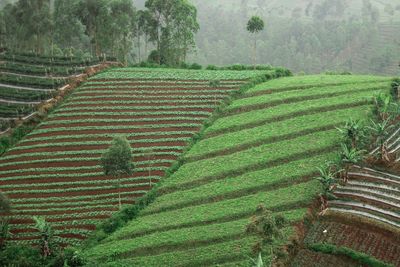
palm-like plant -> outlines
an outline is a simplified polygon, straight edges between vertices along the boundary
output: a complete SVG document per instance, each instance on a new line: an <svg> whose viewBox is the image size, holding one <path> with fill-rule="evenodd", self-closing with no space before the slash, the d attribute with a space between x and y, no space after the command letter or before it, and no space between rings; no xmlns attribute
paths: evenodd
<svg viewBox="0 0 400 267"><path fill-rule="evenodd" d="M390 161L389 160L387 149L386 138L388 136L389 132L394 126L395 125L390 125L389 119L387 119L380 122L375 122L371 120L371 125L367 127L371 132L375 138L375 144L379 149L377 156L381 159L386 161Z"/></svg>
<svg viewBox="0 0 400 267"><path fill-rule="evenodd" d="M382 120L387 120L390 116L389 117L389 112L392 101L392 97L389 95L382 93L375 95L373 99L374 103L374 111L378 117Z"/></svg>
<svg viewBox="0 0 400 267"><path fill-rule="evenodd" d="M0 223L0 250L4 248L6 244L6 240L9 238L10 234L9 224L8 221L4 220L1 220Z"/></svg>
<svg viewBox="0 0 400 267"><path fill-rule="evenodd" d="M341 128L337 128L337 129L341 134L346 143L350 143L353 148L356 148L358 144L365 136L365 130L363 124L358 120L356 121L352 119L350 119L350 120L346 122L345 126Z"/></svg>
<svg viewBox="0 0 400 267"><path fill-rule="evenodd" d="M345 144L341 144L342 150L340 156L341 162L344 167L344 173L343 178L344 182L347 182L348 178L348 173L351 166L359 162L364 159L365 150L358 150L354 148L350 148Z"/></svg>
<svg viewBox="0 0 400 267"><path fill-rule="evenodd" d="M316 178L321 184L323 188L324 193L326 194L332 191L334 188L336 184L336 182L335 173L332 172L328 166L325 166L317 168L319 172L319 176Z"/></svg>
<svg viewBox="0 0 400 267"><path fill-rule="evenodd" d="M5 194L0 191L0 213L8 213L11 209L10 201L9 200Z"/></svg>
<svg viewBox="0 0 400 267"><path fill-rule="evenodd" d="M47 257L51 255L50 244L50 242L53 236L53 230L51 226L46 222L45 218L36 216L33 217L33 218L35 222L35 229L39 231L41 235L41 248L42 256L46 258Z"/></svg>

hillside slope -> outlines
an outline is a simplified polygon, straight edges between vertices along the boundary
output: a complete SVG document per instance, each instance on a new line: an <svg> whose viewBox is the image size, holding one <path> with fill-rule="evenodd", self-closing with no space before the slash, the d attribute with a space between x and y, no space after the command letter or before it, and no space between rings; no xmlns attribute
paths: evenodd
<svg viewBox="0 0 400 267"><path fill-rule="evenodd" d="M132 204L162 178L164 173L176 160L216 107L250 78L263 75L269 71L205 71L150 69L128 69L106 71L93 77L81 87L75 90L65 102L31 133L15 147L0 158L0 189L11 199L12 213L7 215L12 225L12 241L35 243L40 237L33 226L32 216L36 215L43 216L53 225L57 242L63 244L77 244L88 235L99 221L109 217L118 210L118 196L120 192L122 204ZM100 164L100 156L110 144L113 136L125 134L133 147L135 166L135 173L131 176L122 178L118 181L103 174ZM209 87L209 80L220 80L220 85L216 87Z"/></svg>
<svg viewBox="0 0 400 267"><path fill-rule="evenodd" d="M16 119L24 117L35 111L35 107L44 101L51 99L59 93L59 89L69 82L69 79L85 72L85 68L98 64L99 60L87 60L75 58L61 57L41 57L27 54L27 55L5 53L0 55L0 119Z"/></svg>
<svg viewBox="0 0 400 267"><path fill-rule="evenodd" d="M207 129L204 137L185 156L185 164L170 177L161 183L156 201L143 211L139 217L107 238L100 244L83 252L91 260L105 266L159 266L160 262L165 266L249 266L249 257L253 257L251 247L255 241L254 237L245 235L244 230L257 206L262 203L276 214L282 214L293 224L302 220L308 207L319 190L318 182L313 179L316 173L316 167L332 157L337 147L339 135L335 127L341 125L351 117L357 119L365 116L368 108L368 101L374 93L388 89L389 82L387 78L368 76L304 76L276 79L249 90L225 109L222 116ZM285 244L294 233L294 227L286 227L284 237L277 245ZM267 262L269 255L264 255Z"/></svg>

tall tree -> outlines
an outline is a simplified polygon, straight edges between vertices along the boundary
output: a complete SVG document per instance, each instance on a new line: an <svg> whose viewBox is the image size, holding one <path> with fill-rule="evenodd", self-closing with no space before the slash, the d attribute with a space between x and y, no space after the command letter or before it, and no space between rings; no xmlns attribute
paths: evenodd
<svg viewBox="0 0 400 267"><path fill-rule="evenodd" d="M85 27L79 17L80 0L55 0L54 7L54 42L59 46L64 49L68 49L77 48L84 50L87 46L89 41L87 35L85 35Z"/></svg>
<svg viewBox="0 0 400 267"><path fill-rule="evenodd" d="M106 152L102 155L101 162L105 175L109 175L114 177L118 179L118 192L119 206L121 209L122 203L121 205L120 184L120 179L122 175L128 175L132 174L134 167L133 162L132 150L128 141L126 137L118 136L113 139L112 144Z"/></svg>
<svg viewBox="0 0 400 267"><path fill-rule="evenodd" d="M100 56L103 51L102 47L106 41L100 39L105 36L110 36L103 33L107 31L109 33L109 27L108 6L107 8L108 2L105 0L82 0L79 7L80 13L80 19L86 28L86 34L89 36L91 45L91 53ZM108 39L105 40L108 41Z"/></svg>
<svg viewBox="0 0 400 267"><path fill-rule="evenodd" d="M248 22L247 25L247 29L250 33L254 35L254 44L253 57L253 61L254 69L256 68L257 52L257 33L258 33L264 29L264 22L261 18L257 16L253 16Z"/></svg>
<svg viewBox="0 0 400 267"><path fill-rule="evenodd" d="M112 54L118 57L122 61L127 63L127 59L129 52L132 48L133 39L136 31L136 11L131 0L115 0L110 3L110 15L112 19L111 21L112 25L111 24L112 48Z"/></svg>
<svg viewBox="0 0 400 267"><path fill-rule="evenodd" d="M36 53L40 54L44 53L46 47L49 42L52 24L50 9L50 0L20 0L16 3L15 10L16 21L20 29L25 46L29 49L33 49Z"/></svg>
<svg viewBox="0 0 400 267"><path fill-rule="evenodd" d="M185 59L187 52L195 46L194 35L199 29L199 25L197 21L197 9L186 0L147 0L145 5L150 15L148 18L149 32L150 40L156 44L157 50L157 59L159 64L165 64L176 65L181 61Z"/></svg>

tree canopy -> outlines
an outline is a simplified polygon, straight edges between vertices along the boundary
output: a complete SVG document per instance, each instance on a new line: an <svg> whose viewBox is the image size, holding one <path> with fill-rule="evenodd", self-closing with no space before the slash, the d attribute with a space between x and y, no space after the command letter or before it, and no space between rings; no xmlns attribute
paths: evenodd
<svg viewBox="0 0 400 267"><path fill-rule="evenodd" d="M254 16L248 21L247 26L247 30L252 33L257 33L263 30L264 28L264 22L261 18L257 16Z"/></svg>
<svg viewBox="0 0 400 267"><path fill-rule="evenodd" d="M133 158L132 154L132 150L128 141L126 137L118 136L113 139L112 144L106 152L102 155L101 162L105 175L109 175L113 176L118 177L125 174L132 174L134 166L132 162Z"/></svg>

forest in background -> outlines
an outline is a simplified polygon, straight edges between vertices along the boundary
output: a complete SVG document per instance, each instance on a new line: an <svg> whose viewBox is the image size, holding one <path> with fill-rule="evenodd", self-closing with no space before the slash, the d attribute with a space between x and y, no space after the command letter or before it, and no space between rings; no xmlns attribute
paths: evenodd
<svg viewBox="0 0 400 267"><path fill-rule="evenodd" d="M258 47L258 63L284 66L296 72L317 73L325 71L348 71L356 73L371 73L391 75L395 75L399 73L398 65L400 60L400 2L393 0L325 0L321 1L309 0L296 1L292 0L269 1L265 0L224 0L212 1L192 0L198 11L200 30L196 37L197 53L192 55L191 59L202 64L215 64L219 65L241 63L247 64L251 62L251 54L252 44L250 35L246 30L246 22L254 14L259 16L266 22L265 30L259 34Z"/></svg>
<svg viewBox="0 0 400 267"><path fill-rule="evenodd" d="M90 13L76 3L100 3L105 2L100 0L51 0L50 5L56 17L63 17L52 33L57 40L56 53L65 53L67 47L73 47L74 53L108 53L132 64L146 60L151 52L153 61L175 65L180 61L196 62L205 66L209 65L248 64L252 63L252 37L246 30L247 22L252 15L260 16L265 22L265 29L258 34L258 63L288 67L295 72L316 73L328 71L399 75L400 47L400 3L395 0L303 0L299 1L291 0L218 0L214 1L188 0L197 10L197 23L193 23L189 36L181 38L166 50L173 54L180 53L172 60L161 59L154 51L162 49L156 41L155 34L138 28L138 15L144 8L145 0L107 1L106 2L125 2L120 6L109 7L109 18L112 22L110 27L96 27L103 29L97 33L97 38L102 44L99 52L93 45L93 29L87 28L91 21L79 19L88 17ZM132 22L125 16L119 16L119 8L131 14ZM74 37L70 43L65 43L70 38L62 38L68 32ZM78 13L76 21L65 15L69 13ZM173 51L178 42L183 52ZM57 8L60 2L66 3L64 9ZM126 8L128 2L133 3L133 9ZM57 35L57 29L64 35ZM100 17L100 21L108 21ZM1 1L4 7L6 1Z"/></svg>

